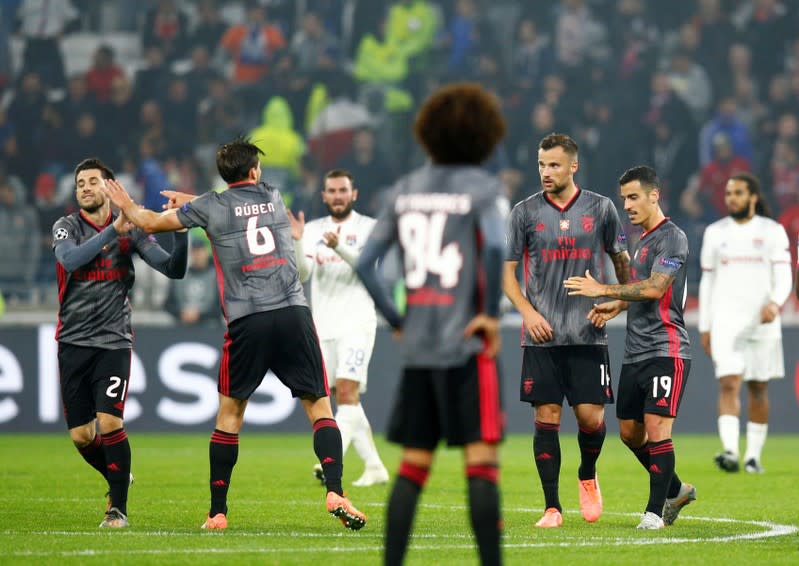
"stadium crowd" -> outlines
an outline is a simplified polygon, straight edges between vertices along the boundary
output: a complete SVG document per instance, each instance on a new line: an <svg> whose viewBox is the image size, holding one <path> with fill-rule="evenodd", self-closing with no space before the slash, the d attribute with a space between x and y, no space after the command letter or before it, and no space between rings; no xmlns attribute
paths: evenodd
<svg viewBox="0 0 799 566"><path fill-rule="evenodd" d="M245 133L263 150L262 167L265 178L281 190L288 206L312 219L326 214L320 195L324 173L335 166L349 170L359 182L361 213L376 216L386 189L394 179L425 158L412 141L411 118L428 93L441 84L461 80L477 81L497 95L510 126L509 135L485 166L500 177L511 205L538 190L537 141L552 131L567 132L581 145L578 184L617 200L618 176L634 162L655 166L662 181L664 209L688 233L692 257L688 278L694 292L699 280L698 252L704 227L726 214L722 191L730 174L749 170L763 179L767 199L794 243L799 233L799 4L776 0L317 0L165 0L92 2L88 0L0 0L0 287L10 306L56 302L51 229L53 221L76 208L72 170L83 157L97 156L106 161L146 207L161 210L161 189L171 188L195 194L226 186L215 174L214 153L220 143ZM177 304L187 292L157 281L139 286L133 301L159 309L168 301L178 320L188 321ZM213 285L205 259L196 259L197 285Z"/></svg>

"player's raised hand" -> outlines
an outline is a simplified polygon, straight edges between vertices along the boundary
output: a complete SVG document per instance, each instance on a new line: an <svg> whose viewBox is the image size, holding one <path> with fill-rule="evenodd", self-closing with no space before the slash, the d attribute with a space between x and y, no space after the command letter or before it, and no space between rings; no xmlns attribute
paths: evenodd
<svg viewBox="0 0 799 566"><path fill-rule="evenodd" d="M128 206L135 204L121 183L112 179L106 179L102 189L107 198L109 198L114 205L122 211Z"/></svg>
<svg viewBox="0 0 799 566"><path fill-rule="evenodd" d="M127 233L136 226L126 217L124 211L120 211L120 213L114 221L114 228L118 235L123 235Z"/></svg>
<svg viewBox="0 0 799 566"><path fill-rule="evenodd" d="M323 235L326 244L329 248L334 249L338 246L339 240L339 236L341 228L342 227L338 226L336 232L325 232Z"/></svg>
<svg viewBox="0 0 799 566"><path fill-rule="evenodd" d="M304 212L300 210L296 216L295 216L290 209L287 209L287 212L291 227L291 233L293 240L299 240L303 237L305 222Z"/></svg>
<svg viewBox="0 0 799 566"><path fill-rule="evenodd" d="M481 335L485 340L485 346L483 354L490 358L494 358L499 352L501 347L500 326L500 322L498 318L491 317L484 313L480 313L470 320L464 331L464 337L468 338L477 334Z"/></svg>
<svg viewBox="0 0 799 566"><path fill-rule="evenodd" d="M761 323L769 323L774 321L779 313L780 312L779 305L773 302L770 302L762 307L761 312Z"/></svg>
<svg viewBox="0 0 799 566"><path fill-rule="evenodd" d="M552 327L546 319L539 313L533 309L531 312L526 312L522 314L524 323L534 342L539 343L544 343L552 340L554 336Z"/></svg>
<svg viewBox="0 0 799 566"><path fill-rule="evenodd" d="M164 190L159 193L167 199L167 203L161 206L166 210L170 209L179 208L184 204L196 198L196 195L194 195L178 191L170 190Z"/></svg>
<svg viewBox="0 0 799 566"><path fill-rule="evenodd" d="M564 287L571 290L568 294L570 296L576 295L590 297L598 297L603 296L603 285L594 279L591 275L589 270L586 270L585 277L575 276L570 277L564 281Z"/></svg>
<svg viewBox="0 0 799 566"><path fill-rule="evenodd" d="M588 313L587 317L596 328L603 328L607 322L616 316L625 309L625 301L615 300L603 303L594 304L592 310Z"/></svg>

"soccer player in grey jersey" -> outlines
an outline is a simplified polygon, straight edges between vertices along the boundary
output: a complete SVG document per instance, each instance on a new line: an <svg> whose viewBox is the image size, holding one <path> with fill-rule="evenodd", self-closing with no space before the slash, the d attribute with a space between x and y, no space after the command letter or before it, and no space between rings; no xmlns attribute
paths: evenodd
<svg viewBox="0 0 799 566"><path fill-rule="evenodd" d="M505 132L505 122L493 97L476 84L454 84L435 92L423 105L415 121L415 134L433 161L398 181L355 267L387 322L401 334L404 367L398 394L390 420L388 439L403 446L402 461L388 502L384 564L401 564L405 555L418 498L426 482L438 442L445 437L450 446L463 446L472 524L482 565L501 563L497 446L504 433L496 355L499 349L499 310L503 233L498 181L478 167L491 153ZM402 318L375 273L375 260L382 258L395 242L400 245L407 291L407 312Z"/></svg>
<svg viewBox="0 0 799 566"><path fill-rule="evenodd" d="M621 197L631 222L645 229L636 247L631 264L631 283L610 285L595 280L586 269L585 276L570 276L563 284L572 297L609 297L617 300L594 305L587 318L600 329L609 320L627 308L627 334L623 364L619 382L617 412L622 440L633 452L648 472L650 479L649 499L638 529L658 529L673 523L681 509L696 498L696 489L690 484L682 483L675 472L675 457L672 439L672 426L680 405L690 369L690 345L683 318L683 311L686 294L686 261L689 253L686 234L665 216L659 206L660 190L656 172L646 165L627 170L620 179Z"/></svg>
<svg viewBox="0 0 799 566"><path fill-rule="evenodd" d="M559 434L563 398L567 399L577 419L581 463L577 474L581 512L587 522L596 522L602 513L602 500L595 467L605 438L604 404L613 402L606 334L604 329L594 327L585 317L593 306L589 299L569 300L561 282L568 277L583 273L588 269L601 274L607 256L611 257L618 282L627 282L629 260L625 235L615 207L608 198L578 187L573 178L579 166L577 145L568 135L552 133L541 140L538 155L539 171L543 190L518 203L512 210L508 231L508 245L503 280L505 293L520 313L523 321L522 340L523 354L520 399L535 406L535 426L533 453L545 496L545 513L535 526L554 529L563 523L558 490L561 456ZM521 290L516 271L519 260L524 262L525 293Z"/></svg>
<svg viewBox="0 0 799 566"><path fill-rule="evenodd" d="M126 502L131 475L130 447L124 427L123 416L129 377L132 344L131 311L128 295L134 282L133 253L137 253L151 266L171 278L181 278L185 274L187 259L187 234L175 234L172 254L165 252L153 238L130 224L124 214L115 215L101 188L115 176L99 159L89 158L78 164L75 170L76 195L80 210L56 221L52 230L60 306L56 333L62 401L71 439L85 460L108 480L109 500L101 528L118 528L128 526Z"/></svg>
<svg viewBox="0 0 799 566"><path fill-rule="evenodd" d="M229 185L229 189L220 193L209 192L197 197L171 191L163 191L169 199L168 209L161 214L138 208L120 184L111 182L105 191L131 221L149 232L170 231L197 226L205 230L211 242L218 271L220 294L227 326L218 378L219 408L209 447L211 505L203 529L223 529L227 527L227 491L238 454L239 434L248 400L270 369L301 403L313 427L315 452L323 468L327 487L327 509L349 529L358 530L366 524L366 516L355 508L343 494L341 483L342 469L342 451L341 436L332 412L327 381L318 339L297 271L289 218L278 189L261 182L260 150L246 140L236 140L219 148L216 159L219 174Z"/></svg>

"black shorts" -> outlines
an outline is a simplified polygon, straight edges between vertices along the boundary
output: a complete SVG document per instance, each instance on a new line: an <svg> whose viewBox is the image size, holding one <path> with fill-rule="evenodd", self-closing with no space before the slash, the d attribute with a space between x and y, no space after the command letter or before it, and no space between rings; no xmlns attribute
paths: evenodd
<svg viewBox="0 0 799 566"><path fill-rule="evenodd" d="M259 386L270 368L295 397L305 397L317 398L329 396L329 389L318 338L309 308L304 306L292 306L253 314L235 320L227 328L218 378L218 391L225 396L246 401Z"/></svg>
<svg viewBox="0 0 799 566"><path fill-rule="evenodd" d="M505 419L502 409L498 361L479 354L470 358L466 364L457 368L432 369L406 368L403 372L389 424L387 438L405 447L434 450L442 437L446 438L449 446L460 446L479 441L495 444L503 440Z"/></svg>
<svg viewBox="0 0 799 566"><path fill-rule="evenodd" d="M131 363L131 348L106 349L73 345L59 342L58 352L61 398L68 428L71 429L88 423L95 419L97 413L106 413L122 419L127 394Z"/></svg>
<svg viewBox="0 0 799 566"><path fill-rule="evenodd" d="M690 360L667 357L656 357L638 362L627 363L622 366L619 384L617 411L617 418L623 420L635 420L642 423L645 413L655 414L670 417L676 417L680 406L690 370Z"/></svg>
<svg viewBox="0 0 799 566"><path fill-rule="evenodd" d="M523 357L520 390L520 400L536 405L543 404L554 404L561 405L565 396L570 406L581 404L612 404L614 400L611 382L610 361L607 347L603 345L575 345L573 346L538 347L523 347Z"/></svg>

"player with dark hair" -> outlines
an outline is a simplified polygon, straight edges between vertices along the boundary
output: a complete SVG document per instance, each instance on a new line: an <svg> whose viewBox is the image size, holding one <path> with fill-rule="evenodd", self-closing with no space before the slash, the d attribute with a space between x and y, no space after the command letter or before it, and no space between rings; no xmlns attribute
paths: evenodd
<svg viewBox="0 0 799 566"><path fill-rule="evenodd" d="M310 280L311 304L326 368L335 373L332 377L337 409L335 416L341 433L344 454L351 443L365 465L364 472L352 485L363 487L388 482L389 475L379 455L373 439L371 427L360 400L367 387L368 369L374 344L377 319L373 302L354 271L354 267L376 220L353 209L358 197L351 173L343 168L326 172L321 197L330 213L306 224L304 214L301 210L296 217L288 210L301 282ZM317 464L313 470L317 478L324 481L321 465Z"/></svg>
<svg viewBox="0 0 799 566"><path fill-rule="evenodd" d="M686 261L689 253L686 234L664 215L659 205L660 187L656 172L648 166L637 166L626 171L619 180L622 201L631 223L645 229L635 248L630 267L632 283L609 285L596 281L586 269L585 276L571 276L563 284L571 297L610 297L618 300L593 305L588 317L596 327L603 328L608 320L627 309L627 332L624 359L619 381L617 412L622 440L633 452L648 472L650 481L649 500L637 529L658 529L673 523L682 508L696 498L696 489L690 484L682 483L676 473L672 431L688 378L690 366L690 343L683 319L683 311L686 292Z"/></svg>
<svg viewBox="0 0 799 566"><path fill-rule="evenodd" d="M573 178L579 166L578 145L566 134L553 133L543 138L539 144L538 161L542 190L520 202L512 209L508 232L508 245L503 280L504 292L523 317L522 346L523 353L520 399L534 406L535 429L533 443L533 454L545 497L545 512L535 527L556 528L562 524L562 510L559 498L559 479L561 460L559 433L564 396L572 408L579 427L578 438L581 460L577 476L581 512L587 522L596 522L602 514L602 498L595 467L606 435L604 405L613 402L606 331L590 324L586 316L593 306L589 299L569 300L561 282L571 275L582 274L588 269L602 274L607 255L612 260L617 281L627 283L629 259L624 231L615 206L607 197L579 188ZM520 260L524 260L525 293L521 288L516 272Z"/></svg>
<svg viewBox="0 0 799 566"><path fill-rule="evenodd" d="M451 446L463 446L472 526L482 564L500 564L501 521L498 488L498 444L504 436L497 357L500 347L499 327L503 230L499 181L478 167L492 152L505 133L505 123L495 99L478 85L463 83L443 87L425 101L415 120L415 135L433 161L398 180L355 268L383 316L401 337L404 367L389 426L388 439L403 446L401 465L388 502L384 562L389 565L400 564L405 556L417 503L432 466L434 451L442 438ZM407 308L404 317L399 314L375 272L375 264L395 243L399 243L407 292Z"/></svg>
<svg viewBox="0 0 799 566"><path fill-rule="evenodd" d="M175 234L172 254L165 252L153 238L130 224L124 214L115 215L102 188L114 179L113 171L94 157L78 163L74 173L77 200L80 210L55 222L52 231L60 305L56 333L62 402L71 439L85 460L107 479L109 490L106 512L100 528L120 528L128 526L127 507L128 486L132 480L130 447L124 427L123 416L129 379L133 338L129 294L135 279L132 255L136 252L152 267L171 278L183 278L187 262L187 234Z"/></svg>
<svg viewBox="0 0 799 566"><path fill-rule="evenodd" d="M301 402L312 425L314 449L326 477L328 511L340 519L346 528L356 530L365 526L366 516L355 508L343 494L341 483L343 465L341 435L332 414L328 385L317 336L297 272L289 219L279 190L261 181L260 150L247 140L238 139L220 147L216 157L218 173L230 188L222 192L209 192L197 197L171 191L163 191L169 199L169 209L161 213L140 209L118 182L110 181L106 193L133 223L150 232L170 231L198 226L205 230L212 244L215 260L221 271L219 285L227 327L218 377L219 408L209 446L211 507L202 529L223 529L227 527L227 494L232 473L238 457L239 435L248 401L270 368Z"/></svg>
<svg viewBox="0 0 799 566"><path fill-rule="evenodd" d="M790 294L792 284L791 261L788 236L782 225L772 219L762 196L759 179L749 174L740 174L731 176L726 185L724 199L729 215L709 225L704 233L701 251L702 276L699 289L699 331L703 350L711 357L719 384L718 429L723 451L713 459L719 468L730 473L740 470L739 455L740 427L740 395L742 382L746 382L749 402L744 469L750 473L762 473L761 454L768 433L768 384L770 380L783 378L785 373L780 315L780 309Z"/></svg>

